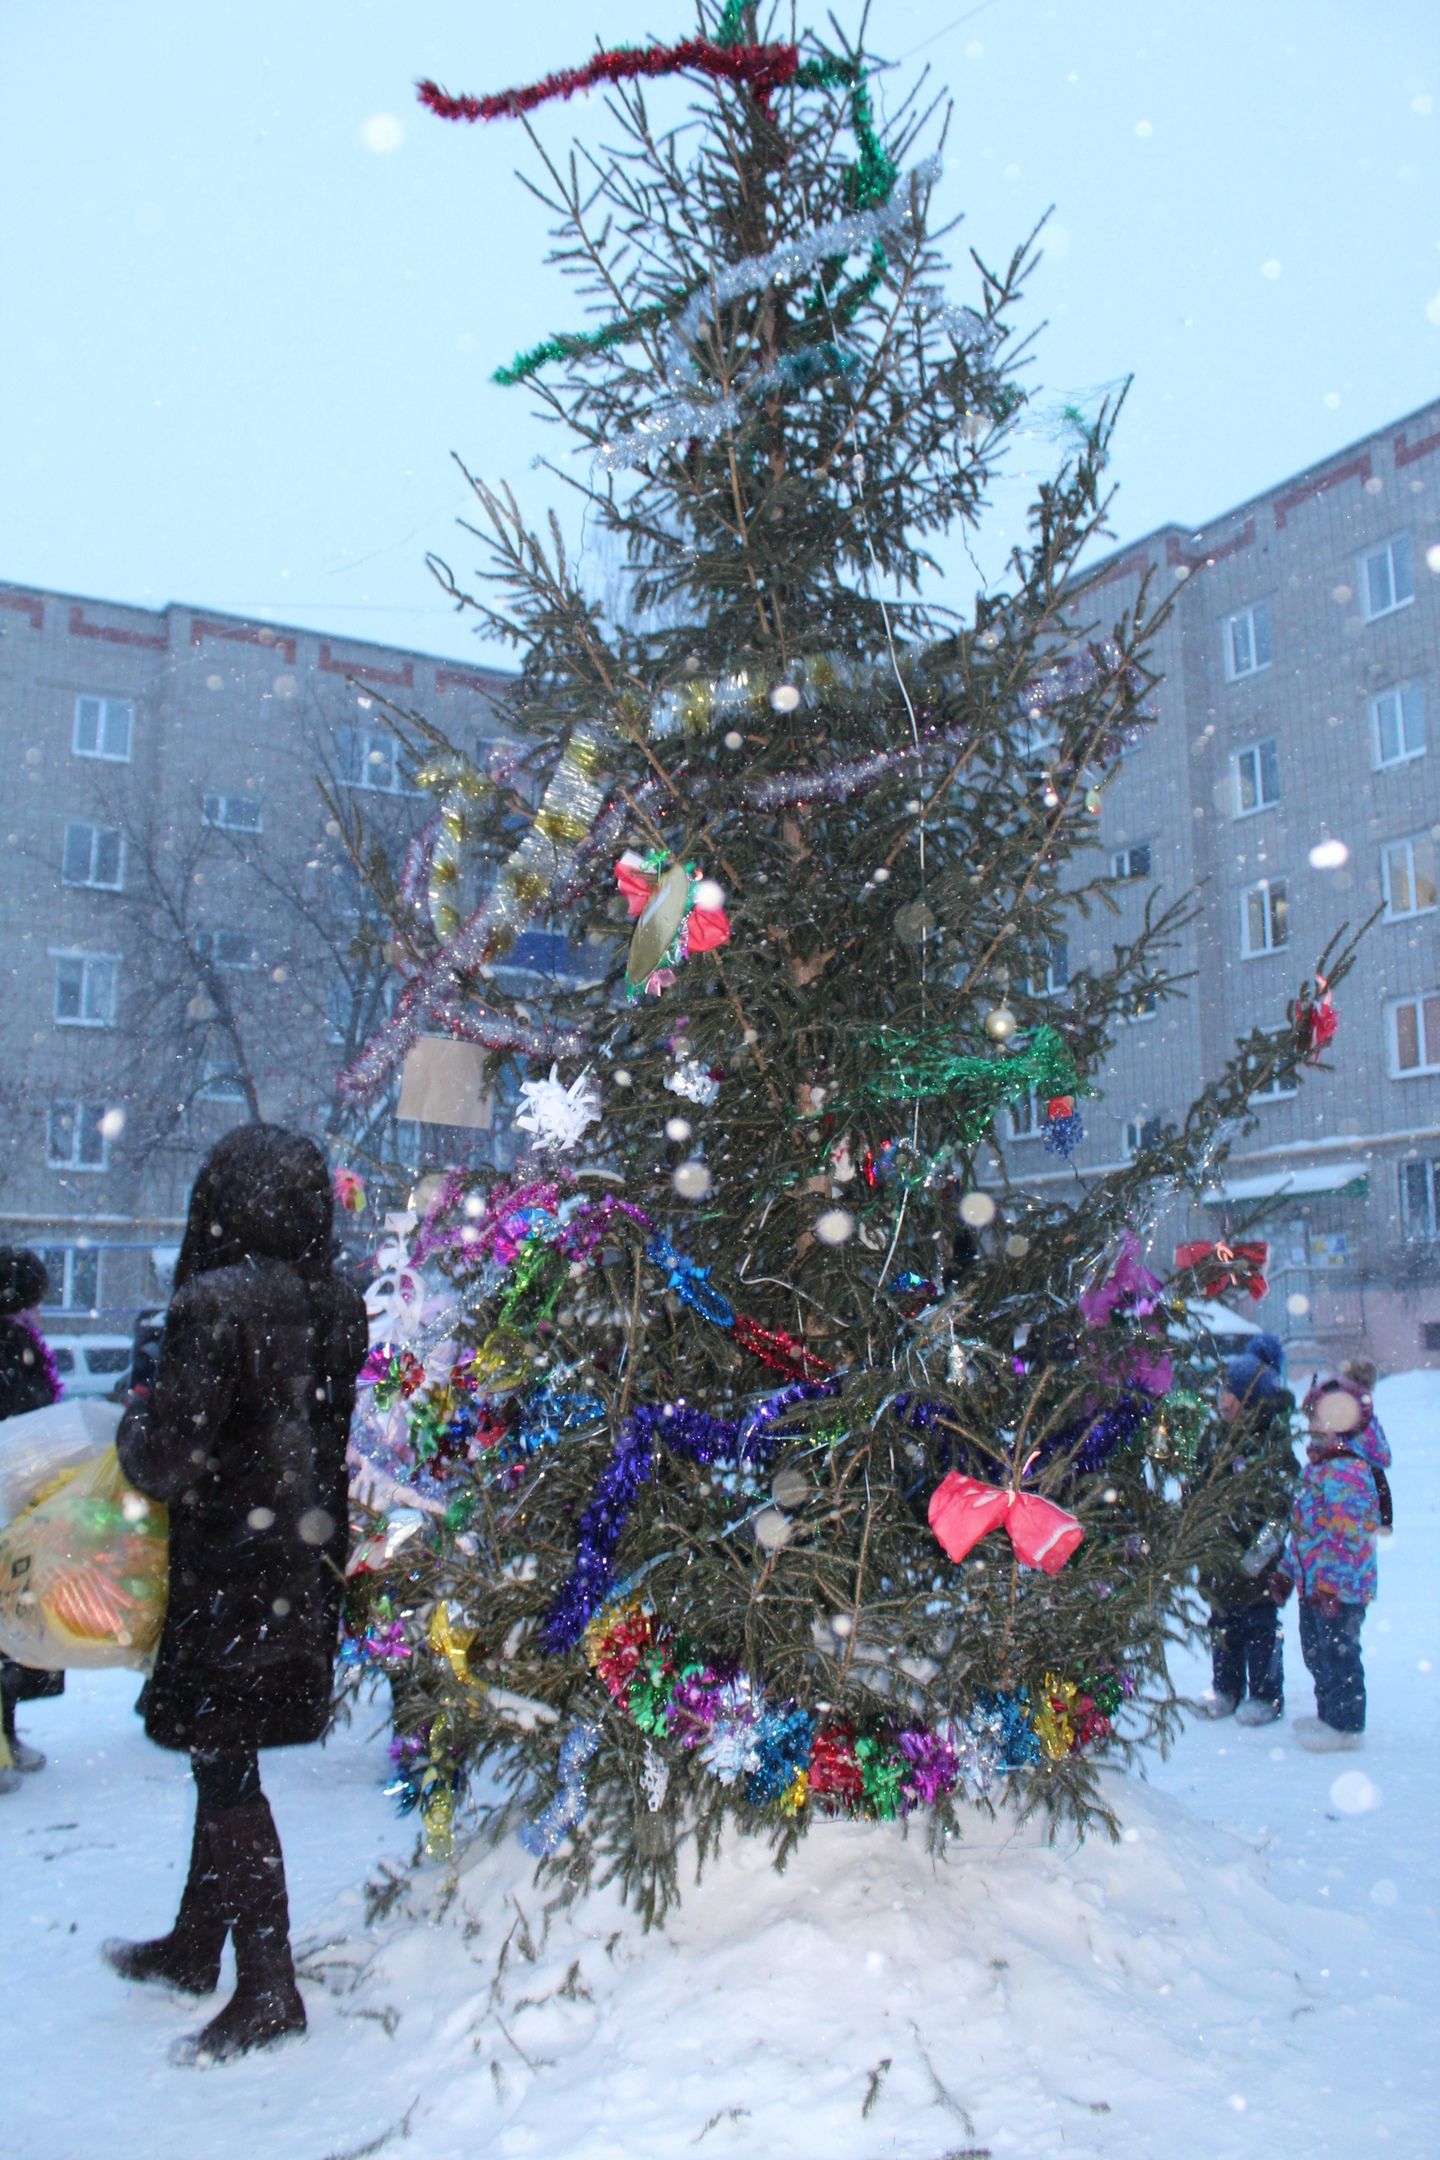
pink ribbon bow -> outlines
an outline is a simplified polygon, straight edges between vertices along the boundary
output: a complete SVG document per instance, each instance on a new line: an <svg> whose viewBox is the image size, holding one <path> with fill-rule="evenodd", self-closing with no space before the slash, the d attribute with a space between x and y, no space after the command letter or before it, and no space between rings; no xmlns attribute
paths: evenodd
<svg viewBox="0 0 1440 2160"><path fill-rule="evenodd" d="M1037 1494L995 1487L951 1470L931 1496L927 1515L934 1535L953 1562L962 1560L985 1534L1003 1525L1022 1564L1056 1575L1083 1540L1084 1529L1073 1515Z"/></svg>

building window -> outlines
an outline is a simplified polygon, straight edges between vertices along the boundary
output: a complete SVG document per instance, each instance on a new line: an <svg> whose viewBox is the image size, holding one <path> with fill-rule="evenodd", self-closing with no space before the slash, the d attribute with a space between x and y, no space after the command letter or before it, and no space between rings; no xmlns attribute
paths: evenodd
<svg viewBox="0 0 1440 2160"><path fill-rule="evenodd" d="M246 796L206 792L203 798L203 823L208 826L226 830L257 833L263 829L262 805L259 799Z"/></svg>
<svg viewBox="0 0 1440 2160"><path fill-rule="evenodd" d="M1117 851L1111 855L1111 879L1117 881L1130 881L1146 879L1151 876L1151 847L1149 843L1137 843L1127 848Z"/></svg>
<svg viewBox="0 0 1440 2160"><path fill-rule="evenodd" d="M386 793L411 794L416 792L408 761L402 747L387 729L346 725L338 730L338 759L340 780L347 786Z"/></svg>
<svg viewBox="0 0 1440 2160"><path fill-rule="evenodd" d="M1235 755L1236 815L1246 816L1273 806L1280 800L1280 780L1277 743L1272 737L1240 749Z"/></svg>
<svg viewBox="0 0 1440 2160"><path fill-rule="evenodd" d="M1070 970L1067 940L1062 937L1051 940L1048 959L1043 972L1030 975L1025 986L1030 996L1037 999L1055 995L1069 986Z"/></svg>
<svg viewBox="0 0 1440 2160"><path fill-rule="evenodd" d="M1226 619L1224 626L1224 644L1227 675L1230 681L1241 680L1270 665L1271 649L1269 603L1263 601Z"/></svg>
<svg viewBox="0 0 1440 2160"><path fill-rule="evenodd" d="M1399 920L1433 910L1437 904L1436 847L1434 838L1427 833L1385 844L1382 850L1382 878L1386 920Z"/></svg>
<svg viewBox="0 0 1440 2160"><path fill-rule="evenodd" d="M1423 755L1426 745L1426 735L1423 685L1416 682L1395 685L1370 700L1374 764L1379 770Z"/></svg>
<svg viewBox="0 0 1440 2160"><path fill-rule="evenodd" d="M102 1028L114 1025L117 998L118 961L112 957L81 953L56 954L54 1017L57 1024Z"/></svg>
<svg viewBox="0 0 1440 2160"><path fill-rule="evenodd" d="M1406 1077L1440 1071L1440 991L1399 1000L1390 1007L1390 1025L1392 1076Z"/></svg>
<svg viewBox="0 0 1440 2160"><path fill-rule="evenodd" d="M1045 1124L1045 1108L1038 1093L1031 1092L1006 1105L1006 1120L1008 1136L1013 1142L1043 1137Z"/></svg>
<svg viewBox="0 0 1440 2160"><path fill-rule="evenodd" d="M1265 880L1258 881L1240 895L1243 957L1254 957L1273 952L1284 946L1288 938L1288 909L1285 880Z"/></svg>
<svg viewBox="0 0 1440 2160"><path fill-rule="evenodd" d="M246 1093L242 1079L235 1070L235 1056L228 1040L207 1039L199 1084L196 1091L197 1098L209 1102L246 1102Z"/></svg>
<svg viewBox="0 0 1440 2160"><path fill-rule="evenodd" d="M1406 1160L1398 1166L1402 1220L1405 1236L1412 1241L1431 1243L1440 1239L1440 1158Z"/></svg>
<svg viewBox="0 0 1440 2160"><path fill-rule="evenodd" d="M99 1302L100 1255L98 1249L89 1245L58 1245L40 1248L40 1256L49 1278L44 1308L48 1311L95 1312Z"/></svg>
<svg viewBox="0 0 1440 2160"><path fill-rule="evenodd" d="M1290 1099L1298 1093L1298 1083L1293 1074L1288 1077L1282 1072L1277 1070L1266 1084L1254 1090L1251 1100L1258 1103ZM1288 1027L1273 1030L1273 1040L1282 1046L1293 1041L1293 1030Z"/></svg>
<svg viewBox="0 0 1440 2160"><path fill-rule="evenodd" d="M62 864L62 880L67 886L116 891L123 888L124 842L120 830L72 820L66 824Z"/></svg>
<svg viewBox="0 0 1440 2160"><path fill-rule="evenodd" d="M62 1100L52 1103L49 1112L47 1130L47 1164L53 1168L103 1171L108 1163L107 1110L105 1104Z"/></svg>
<svg viewBox="0 0 1440 2160"><path fill-rule="evenodd" d="M1122 1136L1122 1149L1125 1160L1132 1160L1146 1149L1159 1145L1163 1138L1163 1122L1159 1117L1139 1115L1126 1120Z"/></svg>
<svg viewBox="0 0 1440 2160"><path fill-rule="evenodd" d="M76 698L73 741L75 755L102 759L114 762L129 762L132 752L134 708L131 700L83 695Z"/></svg>
<svg viewBox="0 0 1440 2160"><path fill-rule="evenodd" d="M1373 621L1411 603L1414 597L1412 548L1409 535L1401 535L1363 554L1360 559L1360 591L1366 620Z"/></svg>
<svg viewBox="0 0 1440 2160"><path fill-rule="evenodd" d="M259 955L250 937L242 932L222 930L196 931L194 938L194 949L199 960L222 969L253 969L259 965Z"/></svg>

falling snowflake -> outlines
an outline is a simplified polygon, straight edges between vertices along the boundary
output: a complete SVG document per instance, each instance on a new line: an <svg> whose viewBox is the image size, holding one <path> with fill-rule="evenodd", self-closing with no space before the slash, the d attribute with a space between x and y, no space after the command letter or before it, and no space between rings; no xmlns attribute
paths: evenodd
<svg viewBox="0 0 1440 2160"><path fill-rule="evenodd" d="M532 1146L567 1151L579 1144L589 1126L601 1118L599 1090L587 1068L567 1087L560 1081L557 1065L552 1064L548 1077L523 1083L520 1090L524 1108L514 1119L515 1127L533 1134Z"/></svg>

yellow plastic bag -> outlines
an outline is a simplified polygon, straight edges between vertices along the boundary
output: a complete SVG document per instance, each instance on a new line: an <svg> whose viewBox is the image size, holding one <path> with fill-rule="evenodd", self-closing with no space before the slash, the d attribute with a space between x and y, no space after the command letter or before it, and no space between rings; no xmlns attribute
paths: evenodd
<svg viewBox="0 0 1440 2160"><path fill-rule="evenodd" d="M0 1651L24 1665L49 1670L78 1667L148 1666L158 1641L167 1599L167 1510L133 1490L121 1471L112 1445L89 1462L62 1475L49 1491L0 1532Z"/></svg>

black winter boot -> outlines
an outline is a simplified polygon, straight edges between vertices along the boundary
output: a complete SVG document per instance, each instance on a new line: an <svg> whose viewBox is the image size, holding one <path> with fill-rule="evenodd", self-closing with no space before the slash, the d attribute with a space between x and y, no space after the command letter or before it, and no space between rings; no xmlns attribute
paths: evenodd
<svg viewBox="0 0 1440 2160"><path fill-rule="evenodd" d="M220 1908L228 1920L236 1952L237 1988L231 2002L198 2034L178 2044L172 2058L186 2064L223 2061L306 2030L306 2015L296 1982L289 1940L288 1903L281 1846L268 1803L263 1796L241 1807L217 1811L208 1817L206 1828L210 1860L219 1881Z"/></svg>
<svg viewBox="0 0 1440 2160"><path fill-rule="evenodd" d="M192 1995L212 1993L218 1983L222 1951L229 1930L219 1902L219 1884L209 1856L206 1811L197 1805L188 1873L175 1923L167 1936L140 1943L111 1938L102 1943L101 1955L122 1977L135 1982L152 1982Z"/></svg>

